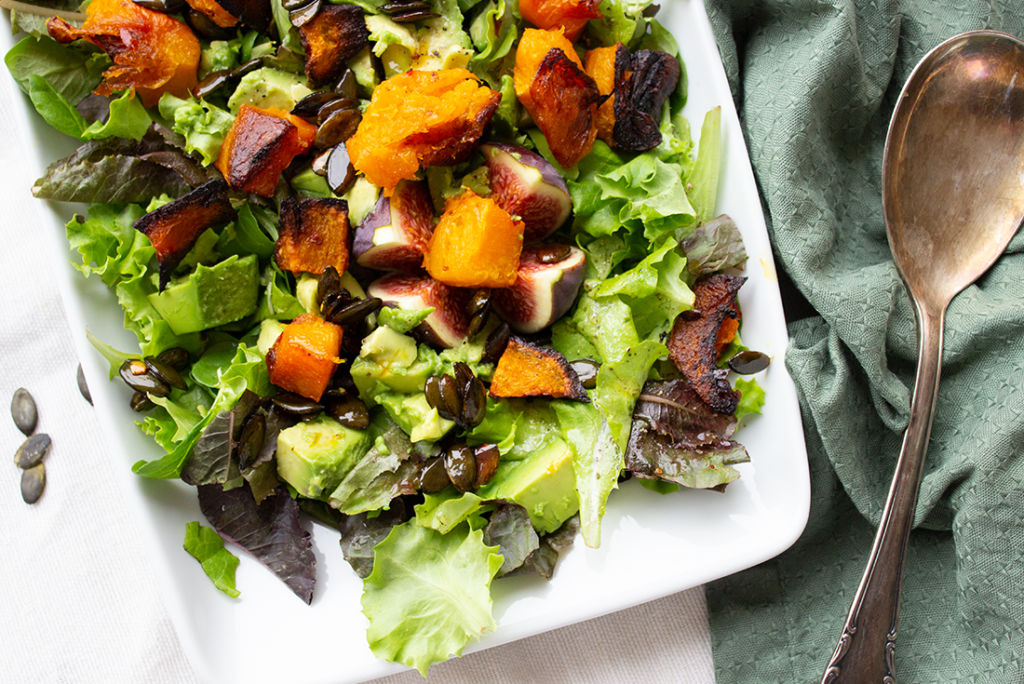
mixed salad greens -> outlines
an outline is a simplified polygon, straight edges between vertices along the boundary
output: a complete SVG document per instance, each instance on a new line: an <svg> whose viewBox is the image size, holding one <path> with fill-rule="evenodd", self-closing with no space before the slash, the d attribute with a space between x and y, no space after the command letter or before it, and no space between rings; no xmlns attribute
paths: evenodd
<svg viewBox="0 0 1024 684"><path fill-rule="evenodd" d="M765 364L740 342L737 293L746 256L738 229L727 217L714 217L721 152L720 112L707 113L696 146L682 111L688 86L675 39L658 23L651 0L224 0L91 0L49 0L11 10L13 26L27 34L4 58L11 74L47 124L82 143L72 155L53 163L32 189L37 197L89 204L67 224L67 239L82 257L76 268L113 289L140 350L122 353L93 337L94 344L132 389L139 427L165 450L164 456L132 466L144 478L180 478L195 487L210 528L190 522L184 544L220 590L234 597L237 560L223 540L248 550L308 603L315 583L315 560L303 515L339 529L342 553L365 582L362 603L373 653L426 671L493 627L490 590L492 578L531 571L550 578L558 558L580 531L587 546L598 547L606 501L621 479L634 475L655 491L726 486L748 454L731 436L744 416L759 412L765 396L754 379L728 380L728 367L750 374Z"/></svg>

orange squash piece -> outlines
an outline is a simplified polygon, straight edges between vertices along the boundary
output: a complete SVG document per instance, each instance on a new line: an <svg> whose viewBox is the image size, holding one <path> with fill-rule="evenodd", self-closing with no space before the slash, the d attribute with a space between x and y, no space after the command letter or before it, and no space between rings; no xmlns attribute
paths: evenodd
<svg viewBox="0 0 1024 684"><path fill-rule="evenodd" d="M209 18L213 23L222 28L227 28L235 26L239 23L239 19L232 14L215 0L185 0L189 7Z"/></svg>
<svg viewBox="0 0 1024 684"><path fill-rule="evenodd" d="M613 133L615 121L614 105L616 84L623 75L629 64L629 53L625 45L618 43L611 46L592 49L587 52L585 58L585 72L595 80L599 94L608 98L599 106L595 119L597 130L597 137L609 144L613 144Z"/></svg>
<svg viewBox="0 0 1024 684"><path fill-rule="evenodd" d="M514 84L517 95L537 126L544 134L553 155L562 167L571 168L591 151L597 135L596 116L601 97L596 84L583 70L581 61L560 29L552 31L526 29L517 52L514 73Z"/></svg>
<svg viewBox="0 0 1024 684"><path fill-rule="evenodd" d="M348 206L344 200L329 198L306 198L299 200L289 198L282 202L279 227L279 235L275 250L275 259L280 268L295 273L307 272L319 275L327 266L333 266L339 273L344 273L349 263L348 237L349 231Z"/></svg>
<svg viewBox="0 0 1024 684"><path fill-rule="evenodd" d="M216 165L232 188L268 197L274 194L280 175L296 156L307 151L316 135L316 127L296 116L275 108L264 109L245 104L240 109L222 145Z"/></svg>
<svg viewBox="0 0 1024 684"><path fill-rule="evenodd" d="M347 67L346 63L369 44L369 32L366 26L363 10L353 5L324 3L312 19L297 27L306 54L305 73L313 84L321 84L338 79Z"/></svg>
<svg viewBox="0 0 1024 684"><path fill-rule="evenodd" d="M435 71L411 70L387 79L376 88L356 132L346 143L351 163L373 184L383 188L386 195L390 197L400 180L413 180L421 166L450 165L464 161L472 151L500 102L501 94L485 86L468 70L460 68Z"/></svg>
<svg viewBox="0 0 1024 684"><path fill-rule="evenodd" d="M483 198L469 190L449 200L428 244L423 264L428 273L436 280L449 285L468 288L485 287L509 287L516 282L525 226L524 222L514 219L491 198Z"/></svg>
<svg viewBox="0 0 1024 684"><path fill-rule="evenodd" d="M603 16L599 9L600 0L519 0L519 9L522 17L537 27L543 29L551 29L562 28L567 38L574 41L579 37L589 20L593 18L599 18Z"/></svg>
<svg viewBox="0 0 1024 684"><path fill-rule="evenodd" d="M173 271L194 245L200 234L210 227L226 224L235 218L236 212L229 201L227 185L221 180L213 180L170 202L144 215L132 225L148 237L156 253L159 275L159 289L163 291Z"/></svg>
<svg viewBox="0 0 1024 684"><path fill-rule="evenodd" d="M302 314L287 325L266 355L266 359L270 380L274 385L318 402L328 385L336 367L341 361L338 357L341 347L343 331L341 327L312 314Z"/></svg>
<svg viewBox="0 0 1024 684"><path fill-rule="evenodd" d="M562 354L552 349L539 346L514 336L509 341L495 368L490 388L490 396L497 398L545 397L568 399L589 403L589 398L578 376Z"/></svg>
<svg viewBox="0 0 1024 684"><path fill-rule="evenodd" d="M113 65L105 71L103 80L94 92L104 97L133 87L146 106L154 106L164 92L184 98L197 83L197 71L200 55L200 43L187 26L163 13L144 8L128 0L92 0L86 10L86 19L80 29L57 17L47 19L47 30L57 42L66 43L83 38L103 49L113 61Z"/></svg>

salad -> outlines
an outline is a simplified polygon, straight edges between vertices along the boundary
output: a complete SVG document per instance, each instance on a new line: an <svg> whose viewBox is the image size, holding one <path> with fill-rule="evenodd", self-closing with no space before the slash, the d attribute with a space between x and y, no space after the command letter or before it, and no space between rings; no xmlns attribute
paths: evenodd
<svg viewBox="0 0 1024 684"><path fill-rule="evenodd" d="M579 534L586 546L598 547L606 501L621 479L635 476L655 492L726 487L748 455L732 435L745 416L759 412L764 394L749 375L765 368L767 357L742 346L738 296L746 254L733 221L714 216L721 151L718 110L707 113L696 144L682 112L687 84L676 43L643 0L354 0L350 2L93 0L85 7L19 5L12 23L28 34L4 58L13 77L48 124L83 142L73 154L54 163L32 189L40 197L89 205L66 224L69 243L82 255L79 270L113 288L140 349L122 352L93 337L93 343L131 390L139 424L167 453L132 466L140 477L181 479L195 487L207 524L189 523L183 543L220 590L235 597L237 560L224 540L251 553L303 600L311 601L317 571L306 516L339 530L341 551L364 583L362 605L374 654L426 671L493 627L491 581L510 574L552 575L559 556Z"/></svg>

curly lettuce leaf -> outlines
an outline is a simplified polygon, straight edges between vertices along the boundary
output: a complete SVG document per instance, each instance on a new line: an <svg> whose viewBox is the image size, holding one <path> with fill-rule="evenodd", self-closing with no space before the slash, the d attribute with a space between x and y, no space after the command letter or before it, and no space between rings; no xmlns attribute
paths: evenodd
<svg viewBox="0 0 1024 684"><path fill-rule="evenodd" d="M109 102L109 114L105 122L95 121L82 131L80 137L85 140L94 140L110 138L121 138L140 141L149 129L152 123L152 119L144 106L131 90L126 90L121 96Z"/></svg>
<svg viewBox="0 0 1024 684"><path fill-rule="evenodd" d="M362 600L363 612L369 620L367 638L374 655L414 667L425 677L430 665L460 654L465 645L485 631L495 629L489 585L504 561L497 548L485 544L482 531L463 525L445 535L415 524L406 523L394 527L386 539L375 547L373 572L365 579Z"/></svg>
<svg viewBox="0 0 1024 684"><path fill-rule="evenodd" d="M186 551L199 561L205 573L219 590L236 599L240 594L236 587L236 570L240 560L225 548L223 540L215 531L202 525L197 521L187 522L183 547Z"/></svg>
<svg viewBox="0 0 1024 684"><path fill-rule="evenodd" d="M735 416L737 420L741 422L747 417L753 415L760 415L765 401L765 391L760 386L754 378L738 378L735 383L734 388L742 393L737 408Z"/></svg>
<svg viewBox="0 0 1024 684"><path fill-rule="evenodd" d="M203 165L208 166L216 160L225 137L234 120L231 113L205 101L191 97L185 100L166 93L159 99L158 108L161 116L171 122L173 130L185 138L185 150L190 153L197 153L201 156Z"/></svg>

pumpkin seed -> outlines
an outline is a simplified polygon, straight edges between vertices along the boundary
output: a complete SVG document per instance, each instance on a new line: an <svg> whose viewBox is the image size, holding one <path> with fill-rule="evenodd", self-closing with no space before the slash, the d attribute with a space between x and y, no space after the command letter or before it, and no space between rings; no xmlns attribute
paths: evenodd
<svg viewBox="0 0 1024 684"><path fill-rule="evenodd" d="M323 108L318 118L322 118L315 137L313 145L318 149L332 148L347 141L356 131L363 115L358 108L350 109L340 108L335 110L323 118ZM338 103L345 100L339 100L324 108L333 107Z"/></svg>
<svg viewBox="0 0 1024 684"><path fill-rule="evenodd" d="M37 425L38 419L38 413L35 401L31 394L24 388L18 388L13 395L11 403L11 414L14 422L20 431L26 435L31 435L34 431Z"/></svg>
<svg viewBox="0 0 1024 684"><path fill-rule="evenodd" d="M481 361L485 363L497 363L504 351L507 345L511 335L511 330L507 323L503 322L499 326L492 331L485 342L484 352L482 356Z"/></svg>
<svg viewBox="0 0 1024 684"><path fill-rule="evenodd" d="M42 495L45 485L45 466L41 463L36 465L23 471L21 481L21 494L24 501L29 504L34 504Z"/></svg>
<svg viewBox="0 0 1024 684"><path fill-rule="evenodd" d="M134 390L160 397L168 396L171 388L164 381L150 373L147 365L144 361L136 359L129 359L122 364L119 370L120 377Z"/></svg>
<svg viewBox="0 0 1024 684"><path fill-rule="evenodd" d="M597 376L600 366L597 362L589 359L582 359L573 362L570 364L572 368L577 374L581 383L585 389L595 389Z"/></svg>
<svg viewBox="0 0 1024 684"><path fill-rule="evenodd" d="M330 315L325 314L325 318L330 322L340 326L344 326L364 320L366 317L380 309L383 301L375 297L370 297L366 299L356 300L345 306L341 307L335 307L330 313Z"/></svg>
<svg viewBox="0 0 1024 684"><path fill-rule="evenodd" d="M187 389L187 385L179 373L172 366L153 357L145 357L144 361L150 375L151 375L168 385L182 390Z"/></svg>
<svg viewBox="0 0 1024 684"><path fill-rule="evenodd" d="M486 392L483 384L479 379L474 377L465 387L463 399L463 409L461 415L461 424L467 428L471 428L475 427L481 423L484 417L486 408Z"/></svg>
<svg viewBox="0 0 1024 684"><path fill-rule="evenodd" d="M341 76L333 89L340 96L354 100L357 99L358 92L357 91L358 83L354 71L350 68L346 68L345 72Z"/></svg>
<svg viewBox="0 0 1024 684"><path fill-rule="evenodd" d="M441 402L443 409L438 407L438 413L443 417L449 420L458 420L462 412L462 401L457 382L452 376L444 375L440 378L439 385Z"/></svg>
<svg viewBox="0 0 1024 684"><path fill-rule="evenodd" d="M567 258L571 253L571 249L569 246L560 244L546 244L537 249L536 255L539 262L543 264L555 264Z"/></svg>
<svg viewBox="0 0 1024 684"><path fill-rule="evenodd" d="M135 391L131 397L129 403L130 408L134 411L138 412L142 412L153 408L154 404L150 400L147 393L140 391Z"/></svg>
<svg viewBox="0 0 1024 684"><path fill-rule="evenodd" d="M266 419L263 413L256 412L246 420L239 437L238 446L238 452L239 467L244 470L254 464L258 459L263 445L266 428Z"/></svg>
<svg viewBox="0 0 1024 684"><path fill-rule="evenodd" d="M94 404L87 384L81 364L78 364L76 378L78 388L81 394L90 405Z"/></svg>
<svg viewBox="0 0 1024 684"><path fill-rule="evenodd" d="M363 430L369 426L370 418L368 410L364 403L355 397L348 397L328 402L327 409L328 414L350 429Z"/></svg>
<svg viewBox="0 0 1024 684"><path fill-rule="evenodd" d="M318 280L317 301L318 307L322 307L325 298L330 294L342 291L341 279L339 274L334 266L327 266L322 272Z"/></svg>
<svg viewBox="0 0 1024 684"><path fill-rule="evenodd" d="M344 195L355 181L356 173L351 161L345 144L338 144L332 149L327 161L326 178L329 188L337 195Z"/></svg>
<svg viewBox="0 0 1024 684"><path fill-rule="evenodd" d="M308 23L314 19L319 12L321 7L321 0L314 0L306 5L289 11L289 19L293 26L300 27Z"/></svg>
<svg viewBox="0 0 1024 684"><path fill-rule="evenodd" d="M156 357L159 362L169 365L176 370L180 372L188 368L190 360L189 352L185 349L180 347L174 347L163 351Z"/></svg>
<svg viewBox="0 0 1024 684"><path fill-rule="evenodd" d="M496 444L483 444L475 448L474 453L477 466L476 476L474 487L478 488L486 484L491 480L497 469L500 457L500 453Z"/></svg>
<svg viewBox="0 0 1024 684"><path fill-rule="evenodd" d="M448 486L450 482L444 463L445 459L440 457L430 460L420 473L419 482L419 489L424 493L430 494L440 492Z"/></svg>
<svg viewBox="0 0 1024 684"><path fill-rule="evenodd" d="M306 118L315 118L320 108L326 104L335 100L340 97L337 93L326 90L322 90L313 92L299 100L292 109L290 113Z"/></svg>
<svg viewBox="0 0 1024 684"><path fill-rule="evenodd" d="M51 438L45 433L39 433L28 438L15 452L14 461L19 468L26 469L33 467L43 461L51 446Z"/></svg>
<svg viewBox="0 0 1024 684"><path fill-rule="evenodd" d="M318 415L323 411L323 407L318 403L295 393L289 392L281 392L271 398L271 402L283 410L294 415L302 417L310 417Z"/></svg>
<svg viewBox="0 0 1024 684"><path fill-rule="evenodd" d="M236 80L232 69L223 69L209 74L198 83L194 91L195 98L203 99L209 97L210 95Z"/></svg>
<svg viewBox="0 0 1024 684"><path fill-rule="evenodd" d="M459 492L465 492L472 488L476 479L477 464L473 449L464 445L458 445L450 448L444 456L445 469L452 483Z"/></svg>
<svg viewBox="0 0 1024 684"><path fill-rule="evenodd" d="M770 357L762 352L747 350L737 354L729 360L728 364L731 369L739 374L747 375L757 373L766 369L770 363Z"/></svg>

